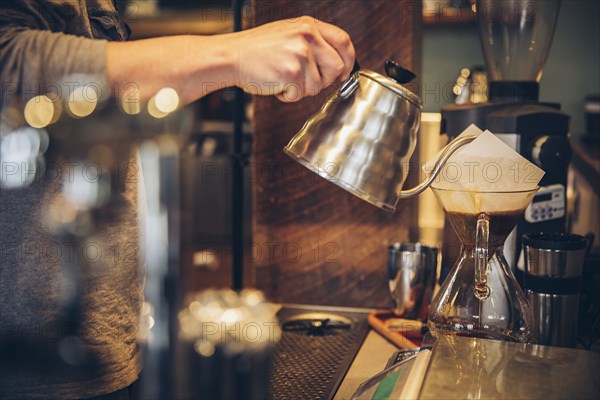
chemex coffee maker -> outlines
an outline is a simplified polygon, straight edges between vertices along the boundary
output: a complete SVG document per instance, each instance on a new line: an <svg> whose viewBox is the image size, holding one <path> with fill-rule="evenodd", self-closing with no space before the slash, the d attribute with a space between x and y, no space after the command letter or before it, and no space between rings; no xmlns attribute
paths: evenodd
<svg viewBox="0 0 600 400"><path fill-rule="evenodd" d="M565 230L566 206L567 168L570 161L571 150L568 138L570 116L560 111L560 103L539 102L539 82L549 51L559 13L560 0L522 0L512 1L490 0L477 0L477 14L483 52L488 71L489 90L488 95L489 102L477 104L452 104L442 108L442 132L454 138L472 123L483 129L487 129L495 134L505 143L546 172L539 189L517 227L516 235L509 238L505 248L508 261L514 268L520 249L517 238L528 232L561 232Z"/></svg>

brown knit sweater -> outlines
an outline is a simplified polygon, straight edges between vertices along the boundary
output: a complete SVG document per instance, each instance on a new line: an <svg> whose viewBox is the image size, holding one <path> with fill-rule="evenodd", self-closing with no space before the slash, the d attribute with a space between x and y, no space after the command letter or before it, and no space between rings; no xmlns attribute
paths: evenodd
<svg viewBox="0 0 600 400"><path fill-rule="evenodd" d="M0 342L15 337L34 342L53 343L65 328L57 325L59 311L63 307L67 289L61 264L65 257L71 257L75 251L84 252L91 268L86 280L86 291L83 297L84 316L79 336L89 351L98 357L100 365L93 370L67 374L47 367L28 366L15 368L0 365L0 398L85 398L112 392L131 384L138 376L140 367L137 343L137 317L141 306L143 277L138 261L137 249L136 186L130 181L123 195L124 205L117 222L103 225L93 243L61 243L60 239L48 233L43 222L45 208L62 189L62 179L54 174L62 165L56 164L28 187L12 190L0 189ZM113 2L108 0L3 0L0 4L0 62L2 85L2 106L5 110L12 95L25 98L44 93L44 88L60 82L74 72L105 77L105 54L106 40L126 40L127 30L119 20Z"/></svg>

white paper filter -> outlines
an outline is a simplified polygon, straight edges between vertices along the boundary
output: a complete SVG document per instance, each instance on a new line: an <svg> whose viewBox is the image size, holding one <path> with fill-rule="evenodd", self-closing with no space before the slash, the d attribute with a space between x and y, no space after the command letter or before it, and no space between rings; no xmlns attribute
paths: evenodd
<svg viewBox="0 0 600 400"><path fill-rule="evenodd" d="M432 185L433 188L457 191L482 192L481 196L470 193L453 193L449 196L444 195L444 207L449 211L475 212L488 211L508 211L522 208L523 196L495 196L484 193L489 192L504 192L525 191L535 189L545 172L508 146L492 133L488 131L482 132L476 125L471 125L456 138L467 136L478 136L475 140L457 150L449 159ZM441 151L424 165L425 172L430 173Z"/></svg>

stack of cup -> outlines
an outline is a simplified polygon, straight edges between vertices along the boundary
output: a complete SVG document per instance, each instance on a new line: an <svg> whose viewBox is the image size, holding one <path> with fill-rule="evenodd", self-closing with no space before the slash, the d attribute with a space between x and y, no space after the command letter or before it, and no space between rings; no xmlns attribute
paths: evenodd
<svg viewBox="0 0 600 400"><path fill-rule="evenodd" d="M267 302L261 292L253 289L245 289L238 293L228 289L215 290L209 289L190 296L187 306L179 312L180 335L181 345L179 350L181 363L179 367L177 378L178 397L200 399L235 399L244 398L261 399L269 397L271 358L275 346L282 334L276 315L277 307Z"/></svg>

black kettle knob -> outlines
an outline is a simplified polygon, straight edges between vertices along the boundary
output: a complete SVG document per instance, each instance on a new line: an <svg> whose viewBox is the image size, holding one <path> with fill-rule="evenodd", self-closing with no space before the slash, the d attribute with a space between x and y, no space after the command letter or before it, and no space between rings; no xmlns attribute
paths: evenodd
<svg viewBox="0 0 600 400"><path fill-rule="evenodd" d="M551 172L563 170L567 167L571 159L571 147L567 138L560 136L555 136L543 135L534 140L531 154L533 162L545 171L547 172Z"/></svg>
<svg viewBox="0 0 600 400"><path fill-rule="evenodd" d="M389 60L385 60L384 67L387 76L391 78L400 84L404 84L409 82L413 80L416 76L413 72L409 70L404 68L394 61L387 59Z"/></svg>

